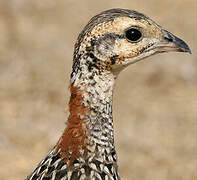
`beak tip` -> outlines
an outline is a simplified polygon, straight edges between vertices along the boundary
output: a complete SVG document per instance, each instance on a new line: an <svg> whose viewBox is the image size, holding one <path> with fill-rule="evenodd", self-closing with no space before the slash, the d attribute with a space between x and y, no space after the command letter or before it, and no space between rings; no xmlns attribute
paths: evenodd
<svg viewBox="0 0 197 180"><path fill-rule="evenodd" d="M188 53L191 54L192 54L191 50L189 49L188 48Z"/></svg>
<svg viewBox="0 0 197 180"><path fill-rule="evenodd" d="M184 47L180 48L182 51L182 52L186 52L190 54L192 54L191 49L190 50L189 46L186 46L183 48Z"/></svg>
<svg viewBox="0 0 197 180"><path fill-rule="evenodd" d="M192 54L191 51L191 50L187 44L181 39L177 37L171 33L165 30L161 31L163 32L164 37L168 42L172 42L179 50L181 52L189 52L187 53Z"/></svg>

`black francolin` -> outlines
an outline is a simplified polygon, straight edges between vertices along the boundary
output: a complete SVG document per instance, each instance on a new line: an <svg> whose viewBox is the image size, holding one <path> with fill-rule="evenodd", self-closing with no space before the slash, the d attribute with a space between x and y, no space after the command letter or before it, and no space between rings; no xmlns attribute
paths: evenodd
<svg viewBox="0 0 197 180"><path fill-rule="evenodd" d="M115 81L120 71L129 65L154 54L172 51L191 52L187 44L183 41L169 32L165 30L145 15L135 11L124 9L112 9L103 12L93 17L80 34L75 45L70 85L70 89L71 95L69 105L69 110L70 114L67 121L67 125L62 135L57 143L47 156L27 178L27 180L121 180L118 171L117 158L114 143L114 135L112 111L113 92Z"/></svg>

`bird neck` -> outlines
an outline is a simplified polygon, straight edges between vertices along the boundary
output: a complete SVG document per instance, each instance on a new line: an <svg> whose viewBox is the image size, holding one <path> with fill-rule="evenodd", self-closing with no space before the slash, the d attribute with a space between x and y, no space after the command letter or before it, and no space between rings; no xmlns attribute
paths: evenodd
<svg viewBox="0 0 197 180"><path fill-rule="evenodd" d="M91 158L92 160L96 157L103 161L108 157L107 161L116 161L115 155L114 140L113 124L112 113L112 106L113 90L115 82L115 75L109 71L100 71L95 68L91 69L87 66L80 64L80 68L72 72L71 79L71 85L70 90L71 92L71 96L69 104L69 108L70 114L67 122L67 126L64 132L57 145L57 151L60 149L62 156L64 156L70 165L77 159L81 157L87 159Z"/></svg>

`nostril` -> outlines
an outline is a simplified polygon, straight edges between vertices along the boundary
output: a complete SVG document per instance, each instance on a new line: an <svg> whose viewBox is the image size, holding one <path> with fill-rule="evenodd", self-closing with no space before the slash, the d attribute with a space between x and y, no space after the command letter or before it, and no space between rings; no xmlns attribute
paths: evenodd
<svg viewBox="0 0 197 180"><path fill-rule="evenodd" d="M173 35L169 32L165 30L163 30L164 39L168 40L169 42L173 42L174 40Z"/></svg>
<svg viewBox="0 0 197 180"><path fill-rule="evenodd" d="M173 38L171 37L165 37L163 38L169 41L169 42L173 42Z"/></svg>
<svg viewBox="0 0 197 180"><path fill-rule="evenodd" d="M180 50L178 51L185 52L189 52L191 55L191 51L188 45L182 40L171 33L163 29L162 31L164 39L165 39L169 42L172 42L174 45L175 46Z"/></svg>

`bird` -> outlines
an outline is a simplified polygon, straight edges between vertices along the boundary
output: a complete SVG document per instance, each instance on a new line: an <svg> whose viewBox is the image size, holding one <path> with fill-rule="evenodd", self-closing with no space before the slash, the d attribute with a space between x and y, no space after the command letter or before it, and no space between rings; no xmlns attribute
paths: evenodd
<svg viewBox="0 0 197 180"><path fill-rule="evenodd" d="M139 12L133 10L116 8L103 11L90 19L90 20L79 35L74 47L73 62L69 88L71 94L69 104L69 114L65 129L57 143L29 176L25 180L121 180L119 173L118 167L116 150L114 144L114 133L112 112L113 94L114 86L117 78L120 72L129 65L155 54L167 52L186 52L191 53L189 46L182 40L163 28L147 16Z"/></svg>

